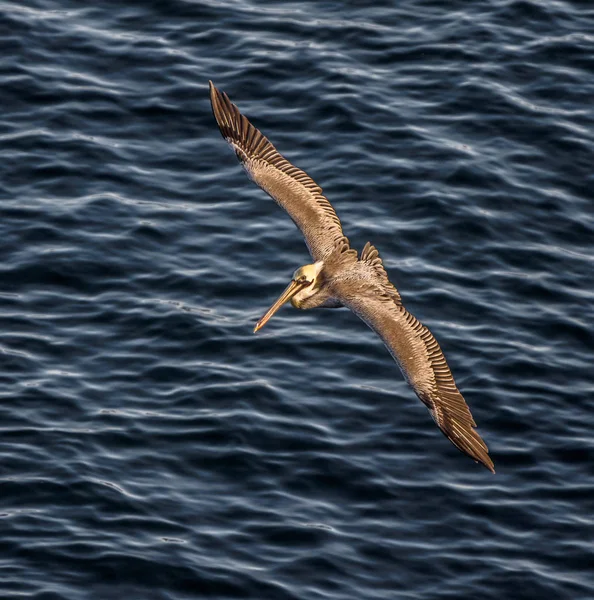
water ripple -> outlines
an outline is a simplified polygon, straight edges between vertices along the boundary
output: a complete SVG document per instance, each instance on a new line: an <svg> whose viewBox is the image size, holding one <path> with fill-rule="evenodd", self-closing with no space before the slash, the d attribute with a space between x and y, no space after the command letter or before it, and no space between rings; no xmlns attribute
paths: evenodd
<svg viewBox="0 0 594 600"><path fill-rule="evenodd" d="M373 6L243 0L88 6L39 0L29 3L1 2L10 49L1 71L4 99L0 130L3 259L0 265L2 437L2 597L85 598L332 598L568 598L594 598L590 564L594 520L592 414L594 333L592 158L594 149L591 11L583 2L377 2ZM309 259L300 235L287 217L246 178L218 134L208 104L207 79L213 79L291 160L314 176L335 206L354 248L375 243L406 304L436 335L495 460L497 475L492 477L456 451L438 432L377 337L347 311L281 311L258 337L251 329L296 267Z"/></svg>

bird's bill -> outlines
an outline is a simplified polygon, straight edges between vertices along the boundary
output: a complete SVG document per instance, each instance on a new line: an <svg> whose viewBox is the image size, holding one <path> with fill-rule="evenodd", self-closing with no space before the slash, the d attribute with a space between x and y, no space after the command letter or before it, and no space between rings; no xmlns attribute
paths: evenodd
<svg viewBox="0 0 594 600"><path fill-rule="evenodd" d="M304 287L304 283L299 283L293 280L287 287L276 301L257 323L254 329L254 333L263 327L279 309L282 305L291 300L291 298L297 294Z"/></svg>

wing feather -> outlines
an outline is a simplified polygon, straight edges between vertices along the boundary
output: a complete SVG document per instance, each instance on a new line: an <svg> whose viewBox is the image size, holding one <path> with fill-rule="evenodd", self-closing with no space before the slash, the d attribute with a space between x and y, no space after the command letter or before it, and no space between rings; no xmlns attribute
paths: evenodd
<svg viewBox="0 0 594 600"><path fill-rule="evenodd" d="M476 425L469 408L457 387L442 350L429 329L418 321L402 304L398 293L387 277L376 251L372 253L367 246L362 256L368 257L367 262L359 262L349 275L337 279L333 284L333 296L350 309L378 334L398 364L405 378L413 388L419 398L428 408L435 422L448 439L460 450L494 472L494 466L485 443L475 429Z"/></svg>
<svg viewBox="0 0 594 600"><path fill-rule="evenodd" d="M219 90L209 81L211 103L214 116L223 136L232 147L250 178L270 195L289 215L304 235L306 243L314 260L321 260L332 252L337 245L348 241L343 234L340 221L329 201L322 193L322 189L303 171L286 160L260 131L252 125L249 121L229 99L227 95Z"/></svg>

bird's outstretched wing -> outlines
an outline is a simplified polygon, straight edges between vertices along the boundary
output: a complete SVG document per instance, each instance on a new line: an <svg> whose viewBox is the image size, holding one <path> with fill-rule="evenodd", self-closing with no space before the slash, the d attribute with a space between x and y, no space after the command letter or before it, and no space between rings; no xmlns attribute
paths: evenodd
<svg viewBox="0 0 594 600"><path fill-rule="evenodd" d="M350 309L378 334L398 364L404 376L429 410L435 422L448 439L460 450L494 472L494 465L488 454L488 448L475 429L476 424L466 403L456 384L440 347L428 328L423 325L402 305L399 294L389 281L377 252L373 246L366 245L360 260L349 276L332 284L334 296Z"/></svg>
<svg viewBox="0 0 594 600"><path fill-rule="evenodd" d="M223 136L231 146L251 179L264 190L287 212L303 234L311 255L315 261L321 260L333 251L336 245L345 241L340 222L331 204L322 193L321 188L303 171L294 166L284 158L261 132L255 128L230 100L226 94L220 91L209 81L211 103L214 116Z"/></svg>

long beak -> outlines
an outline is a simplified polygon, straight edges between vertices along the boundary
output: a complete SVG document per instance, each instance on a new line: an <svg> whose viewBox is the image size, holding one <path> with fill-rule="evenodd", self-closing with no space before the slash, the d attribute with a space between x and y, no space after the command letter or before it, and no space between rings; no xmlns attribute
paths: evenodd
<svg viewBox="0 0 594 600"><path fill-rule="evenodd" d="M264 326L278 310L281 306L287 302L303 288L305 284L303 283L298 283L293 280L287 287L276 301L265 314L257 323L254 329L254 333L256 332Z"/></svg>

